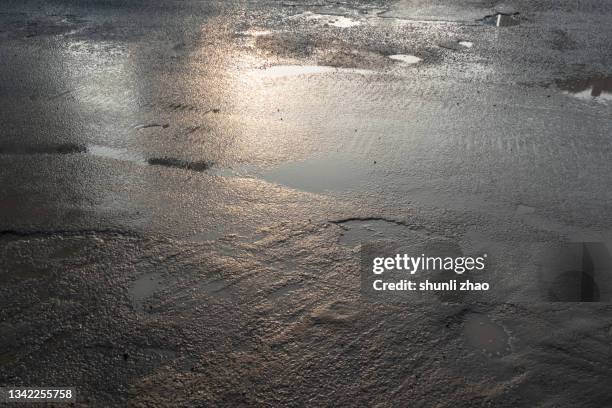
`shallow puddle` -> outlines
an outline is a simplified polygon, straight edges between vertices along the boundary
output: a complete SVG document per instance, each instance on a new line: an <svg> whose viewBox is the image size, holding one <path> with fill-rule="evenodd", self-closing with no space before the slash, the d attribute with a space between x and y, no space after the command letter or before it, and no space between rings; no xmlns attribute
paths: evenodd
<svg viewBox="0 0 612 408"><path fill-rule="evenodd" d="M315 20L325 24L340 28L348 28L360 25L361 23L360 21L347 17L338 15L324 14L318 14L310 12L306 12L292 16L292 19L297 19L302 18L307 21L311 21Z"/></svg>
<svg viewBox="0 0 612 408"><path fill-rule="evenodd" d="M520 19L518 14L512 14L496 13L498 14L489 15L480 20L483 24L498 27L503 27L519 25L520 23Z"/></svg>
<svg viewBox="0 0 612 408"><path fill-rule="evenodd" d="M246 36L255 37L261 37L271 35L273 32L269 30L247 30L245 31L240 31L238 34Z"/></svg>
<svg viewBox="0 0 612 408"><path fill-rule="evenodd" d="M602 102L612 101L612 77L590 77L592 78L577 79L561 80L556 82L556 85L559 89L572 96L584 100L590 100Z"/></svg>
<svg viewBox="0 0 612 408"><path fill-rule="evenodd" d="M128 291L129 296L135 309L142 311L146 300L162 287L162 278L160 273L149 273L142 276L133 282Z"/></svg>
<svg viewBox="0 0 612 408"><path fill-rule="evenodd" d="M0 154L19 155L51 154L71 154L86 153L86 146L73 143L61 143L59 144L26 145L9 144L4 146L0 145Z"/></svg>
<svg viewBox="0 0 612 408"><path fill-rule="evenodd" d="M509 335L501 325L491 320L485 315L475 313L469 315L465 318L463 334L468 344L474 348L490 357L498 357L509 354L511 352Z"/></svg>
<svg viewBox="0 0 612 408"><path fill-rule="evenodd" d="M346 68L341 68L329 66L292 65L277 65L262 69L252 71L256 76L264 78L276 78L306 75L333 73L362 74L362 75L375 73L374 71L362 69Z"/></svg>
<svg viewBox="0 0 612 408"><path fill-rule="evenodd" d="M336 191L359 190L370 175L367 166L355 159L332 157L323 157L310 159L302 161L286 163L262 173L261 177L265 180L297 189L312 192Z"/></svg>
<svg viewBox="0 0 612 408"><path fill-rule="evenodd" d="M363 243L384 240L400 241L404 242L413 241L409 239L414 237L415 233L405 226L389 220L379 219L372 219L370 220L352 220L339 224L344 231L341 233L340 243L349 246L354 246Z"/></svg>
<svg viewBox="0 0 612 408"><path fill-rule="evenodd" d="M416 56L412 55L396 54L397 55L392 55L388 56L388 58L408 64L415 64L422 61L422 59Z"/></svg>
<svg viewBox="0 0 612 408"><path fill-rule="evenodd" d="M98 145L91 144L86 146L86 152L91 155L105 158L109 158L117 160L134 162L140 164L146 164L146 160L143 156L125 149L119 148L113 148L108 146Z"/></svg>

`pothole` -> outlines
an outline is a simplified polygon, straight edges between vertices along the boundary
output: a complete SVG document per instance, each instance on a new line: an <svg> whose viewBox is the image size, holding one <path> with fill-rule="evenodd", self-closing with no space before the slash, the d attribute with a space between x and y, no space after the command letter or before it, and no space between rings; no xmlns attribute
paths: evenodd
<svg viewBox="0 0 612 408"><path fill-rule="evenodd" d="M505 14L507 13L497 13L492 15L488 15L481 19L480 22L486 25L498 27L505 27L519 25L520 21L519 13Z"/></svg>
<svg viewBox="0 0 612 408"><path fill-rule="evenodd" d="M594 76L594 77L575 79L560 80L555 82L556 86L565 93L576 98L589 101L606 102L612 101L612 77Z"/></svg>
<svg viewBox="0 0 612 408"><path fill-rule="evenodd" d="M473 42L472 42L465 40L458 40L460 41L452 40L446 40L448 41L443 41L438 44L440 47L455 51L460 51L474 47L473 46Z"/></svg>
<svg viewBox="0 0 612 408"><path fill-rule="evenodd" d="M319 157L295 162L289 162L263 172L260 176L265 180L297 189L310 192L314 192L358 190L364 187L364 181L369 179L370 169L366 166L360 165L358 161L345 157Z"/></svg>
<svg viewBox="0 0 612 408"><path fill-rule="evenodd" d="M291 17L291 19L303 19L307 21L316 21L332 26L340 28L348 28L360 25L361 23L360 21L347 17L339 15L325 14L320 14L309 12L303 12L305 13L298 14Z"/></svg>
<svg viewBox="0 0 612 408"><path fill-rule="evenodd" d="M422 59L418 57L413 55L401 54L397 54L393 55L389 55L388 58L397 61L407 64L414 64L418 63L422 61Z"/></svg>

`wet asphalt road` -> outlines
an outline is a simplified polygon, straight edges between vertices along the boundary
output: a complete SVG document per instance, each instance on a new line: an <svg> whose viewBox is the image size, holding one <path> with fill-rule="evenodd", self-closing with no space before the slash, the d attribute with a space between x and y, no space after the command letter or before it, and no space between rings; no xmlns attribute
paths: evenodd
<svg viewBox="0 0 612 408"><path fill-rule="evenodd" d="M77 386L82 406L303 406L612 407L612 335L612 306L521 302L535 263L523 258L535 242L611 241L612 5L598 1L350 1L346 2L206 1L3 1L0 13L0 385ZM470 251L495 253L494 288L488 298L454 306L433 300L404 305L367 303L359 294L359 244L377 237L409 242L444 242Z"/></svg>

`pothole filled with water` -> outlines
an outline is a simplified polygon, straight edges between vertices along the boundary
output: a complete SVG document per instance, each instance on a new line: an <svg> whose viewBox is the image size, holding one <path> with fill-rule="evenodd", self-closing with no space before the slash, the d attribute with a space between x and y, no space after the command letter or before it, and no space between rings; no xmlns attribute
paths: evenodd
<svg viewBox="0 0 612 408"><path fill-rule="evenodd" d="M418 57L413 55L401 54L396 54L394 55L389 55L388 58L389 58L396 61L407 64L414 64L418 63L422 61L422 59Z"/></svg>
<svg viewBox="0 0 612 408"><path fill-rule="evenodd" d="M605 77L603 76L595 76L595 77L576 79L559 80L555 82L556 87L565 93L579 99L606 102L612 101L612 76Z"/></svg>
<svg viewBox="0 0 612 408"><path fill-rule="evenodd" d="M298 14L291 17L293 19L299 19L301 18L307 21L317 21L322 23L328 25L340 28L348 28L360 25L361 23L360 21L347 17L339 15L325 14L320 14L309 12L303 12L305 13Z"/></svg>
<svg viewBox="0 0 612 408"><path fill-rule="evenodd" d="M515 26L520 24L520 18L518 13L509 14L501 13L497 13L492 15L488 15L481 19L480 22L486 25L498 27L502 27Z"/></svg>
<svg viewBox="0 0 612 408"><path fill-rule="evenodd" d="M340 191L355 190L361 189L365 180L369 179L370 169L357 160L341 157L320 157L301 161L285 163L269 170L262 172L260 176L265 180L297 189L310 192Z"/></svg>

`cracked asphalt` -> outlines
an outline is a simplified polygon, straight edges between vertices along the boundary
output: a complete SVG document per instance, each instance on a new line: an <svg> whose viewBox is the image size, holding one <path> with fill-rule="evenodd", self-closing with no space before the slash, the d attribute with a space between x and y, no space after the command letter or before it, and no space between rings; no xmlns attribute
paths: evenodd
<svg viewBox="0 0 612 408"><path fill-rule="evenodd" d="M612 126L612 4L593 0L525 1L460 0L286 1L4 0L0 12L0 386L76 386L77 406L188 407L244 406L451 407L612 407L612 307L609 302L581 303L551 302L534 289L539 259L533 248L567 242L612 242ZM370 301L360 291L361 244L382 239L420 248L448 247L461 253L489 253L495 267L487 271L493 289L456 303L433 297L397 303Z"/></svg>

